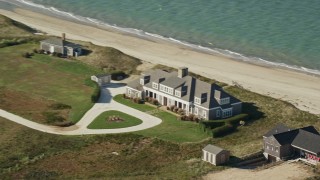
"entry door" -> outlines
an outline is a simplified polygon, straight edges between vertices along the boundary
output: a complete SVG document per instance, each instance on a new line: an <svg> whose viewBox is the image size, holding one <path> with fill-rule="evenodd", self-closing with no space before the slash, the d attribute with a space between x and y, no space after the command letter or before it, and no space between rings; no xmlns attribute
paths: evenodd
<svg viewBox="0 0 320 180"><path fill-rule="evenodd" d="M164 99L163 105L166 106L167 106L167 98L165 96Z"/></svg>

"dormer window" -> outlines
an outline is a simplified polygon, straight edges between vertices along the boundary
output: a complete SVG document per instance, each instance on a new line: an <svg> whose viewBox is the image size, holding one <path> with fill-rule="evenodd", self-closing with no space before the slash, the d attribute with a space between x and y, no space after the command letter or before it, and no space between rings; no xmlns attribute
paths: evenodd
<svg viewBox="0 0 320 180"><path fill-rule="evenodd" d="M226 98L220 99L219 102L220 105L229 104L230 102L230 97L228 97Z"/></svg>
<svg viewBox="0 0 320 180"><path fill-rule="evenodd" d="M140 84L143 85L144 85L144 82L145 80L141 78L140 80Z"/></svg>
<svg viewBox="0 0 320 180"><path fill-rule="evenodd" d="M152 85L152 86L154 89L158 89L158 83L153 82Z"/></svg>
<svg viewBox="0 0 320 180"><path fill-rule="evenodd" d="M181 97L181 92L176 90L175 92L175 96L180 97Z"/></svg>
<svg viewBox="0 0 320 180"><path fill-rule="evenodd" d="M195 97L194 103L197 104L201 105L199 104L201 104L201 99L197 97Z"/></svg>

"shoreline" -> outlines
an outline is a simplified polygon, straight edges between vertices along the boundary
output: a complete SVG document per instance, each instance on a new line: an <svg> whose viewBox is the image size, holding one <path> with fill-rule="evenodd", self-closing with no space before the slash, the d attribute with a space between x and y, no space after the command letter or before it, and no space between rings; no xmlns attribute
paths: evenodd
<svg viewBox="0 0 320 180"><path fill-rule="evenodd" d="M109 30L68 21L22 9L15 9L13 12L0 9L0 13L8 17L34 28L52 35L60 36L63 31L67 34L67 38L71 39L91 42L96 45L113 47L127 54L138 58L144 61L155 64L161 64L174 67L184 66L188 66L192 72L223 82L230 84L236 82L247 89L258 93L287 101L291 103L300 109L308 111L315 114L320 114L320 78L299 72L279 68L267 67L244 62L220 55L202 52L193 49L182 45L176 44L170 42L139 37L122 32L118 32L114 30Z"/></svg>

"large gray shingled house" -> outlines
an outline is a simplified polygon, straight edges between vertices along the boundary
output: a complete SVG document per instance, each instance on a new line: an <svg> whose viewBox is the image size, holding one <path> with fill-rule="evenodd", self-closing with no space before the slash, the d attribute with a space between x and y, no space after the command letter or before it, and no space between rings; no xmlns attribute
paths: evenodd
<svg viewBox="0 0 320 180"><path fill-rule="evenodd" d="M316 164L320 162L320 137L319 133L313 126L309 126L301 128L296 129L292 129L284 125L280 124L268 132L263 136L264 143L263 147L264 151L264 155L268 160L273 161L278 161L296 157L300 158L312 164Z"/></svg>
<svg viewBox="0 0 320 180"><path fill-rule="evenodd" d="M51 38L44 40L40 42L40 49L41 49L47 52L54 53L60 53L64 56L74 56L76 57L81 55L82 51L81 46L77 44L67 41L66 42L66 37L64 33L63 33L61 38Z"/></svg>
<svg viewBox="0 0 320 180"><path fill-rule="evenodd" d="M141 75L139 79L127 84L126 91L126 95L133 98L139 98L143 99L146 97L156 98L160 104L164 106L175 106L184 110L186 114L193 114L199 117L199 118L212 120L226 118L242 113L242 102L227 93L219 86L215 84L210 84L197 79L188 75L188 68L184 67L180 67L177 72L167 72L159 69L147 71Z"/></svg>

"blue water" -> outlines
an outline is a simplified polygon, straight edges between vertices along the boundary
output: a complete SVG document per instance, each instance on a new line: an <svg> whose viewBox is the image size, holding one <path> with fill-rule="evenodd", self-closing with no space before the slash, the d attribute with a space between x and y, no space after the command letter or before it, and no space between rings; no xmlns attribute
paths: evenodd
<svg viewBox="0 0 320 180"><path fill-rule="evenodd" d="M34 3L43 5L50 10L56 13L60 11L69 12L78 17L87 17L92 18L87 20L103 22L120 27L135 29L192 44L203 47L207 47L226 54L248 61L260 61L265 63L283 66L288 66L292 68L306 70L311 69L320 70L320 4L319 0L309 0L305 1L291 0L274 0L270 1L254 0L200 0L196 1L174 0L120 0L122 1L110 0L28 0ZM27 2L29 1L15 0L22 2Z"/></svg>

